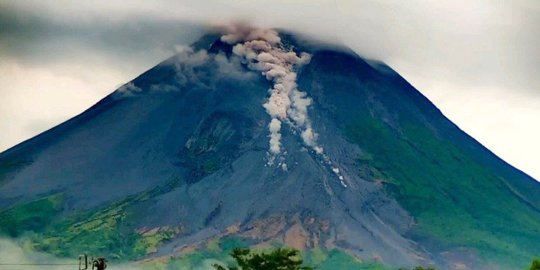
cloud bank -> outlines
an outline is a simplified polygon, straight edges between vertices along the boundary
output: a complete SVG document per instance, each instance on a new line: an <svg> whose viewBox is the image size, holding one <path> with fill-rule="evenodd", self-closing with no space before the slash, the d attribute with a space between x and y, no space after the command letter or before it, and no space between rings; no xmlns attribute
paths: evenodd
<svg viewBox="0 0 540 270"><path fill-rule="evenodd" d="M441 2L416 0L406 2L395 0L366 1L330 0L265 1L223 0L196 1L192 0L133 1L128 4L111 1L8 1L0 1L0 71L0 128L3 132L0 142L0 149L5 149L79 113L122 84L173 54L176 46L193 42L206 30L205 25L214 25L233 19L242 19L265 28L283 28L302 32L320 39L348 45L361 55L385 61L432 100L452 121L510 163L540 179L540 170L536 163L536 153L540 151L540 127L534 124L540 119L540 56L537 49L540 42L540 3L534 0L501 1L495 0Z"/></svg>

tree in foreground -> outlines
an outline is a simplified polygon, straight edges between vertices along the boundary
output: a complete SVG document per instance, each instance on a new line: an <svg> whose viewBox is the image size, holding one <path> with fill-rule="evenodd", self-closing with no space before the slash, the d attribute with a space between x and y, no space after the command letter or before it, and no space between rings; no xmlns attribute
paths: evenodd
<svg viewBox="0 0 540 270"><path fill-rule="evenodd" d="M264 252L256 253L247 248L237 248L232 251L231 256L235 259L237 266L230 266L226 267L216 264L212 266L218 270L293 270L312 270L315 268L304 266L302 267L303 261L298 250L286 248L279 248L267 253Z"/></svg>
<svg viewBox="0 0 540 270"><path fill-rule="evenodd" d="M540 270L540 258L536 258L538 259L534 259L531 265L530 270Z"/></svg>

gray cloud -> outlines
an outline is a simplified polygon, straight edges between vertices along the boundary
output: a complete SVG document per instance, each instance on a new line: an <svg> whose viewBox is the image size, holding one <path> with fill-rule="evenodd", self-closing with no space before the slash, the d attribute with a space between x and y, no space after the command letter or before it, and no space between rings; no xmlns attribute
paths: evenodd
<svg viewBox="0 0 540 270"><path fill-rule="evenodd" d="M110 61L124 62L129 59L139 65L149 61L155 63L173 54L175 45L191 43L199 37L204 30L200 25L192 22L161 18L145 18L145 17L121 20L113 20L99 17L84 20L56 17L61 15L42 13L33 13L34 9L26 10L13 4L13 6L3 3L0 7L0 35L0 53L15 57L24 64L43 64L49 62L73 61L81 57L95 57L106 58Z"/></svg>
<svg viewBox="0 0 540 270"><path fill-rule="evenodd" d="M540 71L540 56L536 49L540 44L540 4L535 1L460 1L429 3L418 0L403 2L382 0L367 5L364 1L344 3L340 7L340 11L346 15L342 17L341 29L358 38L347 38L348 43L356 50L397 65L405 66L414 64L410 69L435 71L439 78L476 86L492 85L506 87L516 91L528 90L530 94L540 96L540 79L537 75ZM371 40L359 42L358 37L364 37ZM356 16L346 16L353 11Z"/></svg>
<svg viewBox="0 0 540 270"><path fill-rule="evenodd" d="M246 19L262 26L281 27L301 31L332 42L340 40L365 56L397 63L410 62L421 68L437 69L442 76L470 84L483 85L490 84L527 90L540 96L540 79L536 75L540 70L540 56L535 50L540 44L540 4L533 0L521 0L509 2L496 0L440 2L436 3L417 0L406 2L390 0L372 1L297 1L293 3L278 0L269 6L264 0L251 2L210 0L205 2L189 0L180 2L174 1L159 1L151 3L139 0L129 5L104 1L74 3L69 1L8 1L0 4L0 49L25 61L62 61L62 59L80 57L80 50L92 50L106 53L107 57L121 61L129 57L134 61L148 61L150 57L155 62L173 53L172 46L192 42L204 31L206 26L233 19Z"/></svg>

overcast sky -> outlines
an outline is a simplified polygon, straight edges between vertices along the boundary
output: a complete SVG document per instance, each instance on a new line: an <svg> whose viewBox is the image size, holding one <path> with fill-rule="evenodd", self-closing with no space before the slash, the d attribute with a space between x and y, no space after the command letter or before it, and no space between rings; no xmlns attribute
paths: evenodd
<svg viewBox="0 0 540 270"><path fill-rule="evenodd" d="M324 40L346 44L363 56L383 60L402 75L433 102L457 125L508 162L540 180L540 51L540 0L461 0L445 1L411 0L407 1L323 0L273 1L251 0L123 1L10 1L0 0L0 152L56 125L81 112L118 87L173 54L176 47L191 43L205 31L205 26L241 19L266 27L277 27L300 31Z"/></svg>

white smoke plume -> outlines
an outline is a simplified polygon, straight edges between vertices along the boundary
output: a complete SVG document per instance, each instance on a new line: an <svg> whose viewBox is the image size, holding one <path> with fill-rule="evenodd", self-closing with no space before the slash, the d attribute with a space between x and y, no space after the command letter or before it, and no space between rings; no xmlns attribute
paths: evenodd
<svg viewBox="0 0 540 270"><path fill-rule="evenodd" d="M268 127L270 132L269 153L274 157L282 152L281 137L281 129L283 121L301 131L301 137L306 145L319 154L323 154L323 148L317 144L317 135L313 129L308 116L308 108L312 102L305 92L298 89L296 69L310 61L310 55L306 53L297 54L293 51L284 47L276 30L255 28L239 24L234 24L225 27L226 34L222 35L221 40L233 46L233 53L242 59L249 69L260 72L265 78L273 83L273 87L269 90L270 96L263 106L268 114L272 119Z"/></svg>
<svg viewBox="0 0 540 270"><path fill-rule="evenodd" d="M133 83L130 82L123 85L119 88L115 94L115 97L120 98L132 97L137 95L138 93L142 92L142 89L141 89L133 84Z"/></svg>
<svg viewBox="0 0 540 270"><path fill-rule="evenodd" d="M165 83L160 82L149 86L150 92L172 92L180 90L179 86L184 86L191 83L195 83L209 87L213 87L213 85L205 85L213 82L207 80L209 69L213 77L228 78L232 78L238 80L250 80L257 76L257 73L252 71L246 72L239 56L228 57L222 52L215 54L210 53L204 49L195 50L189 46L178 46L174 48L176 52L172 63L175 69L175 84ZM143 93L143 89L137 86L132 81L119 87L114 94L114 98L120 99L136 97Z"/></svg>
<svg viewBox="0 0 540 270"><path fill-rule="evenodd" d="M337 167L332 167L332 171L333 171L340 181L341 185L342 185L346 188L349 186L345 183L343 175L341 173L339 168Z"/></svg>

